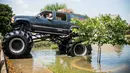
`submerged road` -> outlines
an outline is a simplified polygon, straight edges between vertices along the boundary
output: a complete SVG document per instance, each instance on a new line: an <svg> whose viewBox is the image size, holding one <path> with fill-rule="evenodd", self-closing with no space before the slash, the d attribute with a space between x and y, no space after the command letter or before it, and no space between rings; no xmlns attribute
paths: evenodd
<svg viewBox="0 0 130 73"><path fill-rule="evenodd" d="M60 73L64 72L65 73L69 73L70 70L70 73L93 73L97 72L110 73L108 72L115 73L130 73L130 56L129 58L130 52L130 46L128 45L124 45L120 46L116 45L116 46L109 45L107 44L102 46L102 53L101 62L99 65L97 62L97 45L93 45L92 48L93 48L92 55L88 56L78 57L71 57L64 55L57 55L55 50L47 50L43 49L39 50L32 50L30 55L24 58L20 59L9 59L9 60L12 64L14 67L16 73L54 73Z"/></svg>

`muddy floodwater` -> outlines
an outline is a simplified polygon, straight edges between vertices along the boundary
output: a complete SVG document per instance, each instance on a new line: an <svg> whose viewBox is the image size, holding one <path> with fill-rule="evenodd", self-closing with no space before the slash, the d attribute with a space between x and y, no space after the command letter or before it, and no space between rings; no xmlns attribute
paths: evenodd
<svg viewBox="0 0 130 73"><path fill-rule="evenodd" d="M21 59L10 59L10 60L14 66L14 67L16 70L16 72L19 71L22 73L98 73L130 73L130 46L128 45L124 45L120 46L118 45L114 46L110 45L104 45L102 46L101 63L97 63L97 45L92 45L93 51L92 49L92 54L88 56L78 57L71 57L64 55L58 55L55 50L51 50L41 49L37 50L35 49L31 51L31 55Z"/></svg>

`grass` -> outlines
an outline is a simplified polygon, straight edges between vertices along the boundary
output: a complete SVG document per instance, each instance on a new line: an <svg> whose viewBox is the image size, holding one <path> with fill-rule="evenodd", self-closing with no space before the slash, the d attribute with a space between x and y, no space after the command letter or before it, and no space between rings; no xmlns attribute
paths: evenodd
<svg viewBox="0 0 130 73"><path fill-rule="evenodd" d="M37 50L50 49L57 50L58 48L57 44L54 43L49 41L39 41L41 42L34 43L33 48L33 50Z"/></svg>

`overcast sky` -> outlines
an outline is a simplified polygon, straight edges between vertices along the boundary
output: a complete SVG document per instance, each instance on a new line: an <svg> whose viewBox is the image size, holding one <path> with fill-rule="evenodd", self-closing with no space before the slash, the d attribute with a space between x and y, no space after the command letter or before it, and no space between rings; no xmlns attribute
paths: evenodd
<svg viewBox="0 0 130 73"><path fill-rule="evenodd" d="M108 13L113 14L119 14L123 19L127 20L128 23L130 23L130 0L0 0L0 3L2 3L8 4L12 7L13 11L16 15L35 15L39 13L41 9L41 8L45 8L43 7L48 4L61 3L63 4L64 2L67 6L67 7L74 10L74 12L81 14L86 14L90 17L92 17L96 16L100 14L107 14L105 13L110 14Z"/></svg>

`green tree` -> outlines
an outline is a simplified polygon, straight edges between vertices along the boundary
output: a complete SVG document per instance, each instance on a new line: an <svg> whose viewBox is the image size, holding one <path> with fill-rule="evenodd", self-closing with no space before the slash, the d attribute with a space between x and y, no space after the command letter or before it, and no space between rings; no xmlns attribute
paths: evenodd
<svg viewBox="0 0 130 73"><path fill-rule="evenodd" d="M72 22L78 25L79 27L80 25L80 28L76 30L74 30L72 31L78 33L81 35L77 38L74 38L79 41L79 40L83 39L81 40L85 42L82 43L87 44L98 44L99 49L98 50L99 54L98 57L99 55L98 61L100 61L101 51L101 46L104 44L113 44L113 45L117 44L121 45L122 44L128 44L129 40L128 42L127 39L125 37L126 32L128 28L128 23L127 25L126 21L121 19L120 16L112 17L112 15L108 14L104 15L101 15L97 17L93 18L89 18L85 20L83 20L73 19Z"/></svg>
<svg viewBox="0 0 130 73"><path fill-rule="evenodd" d="M57 4L50 4L46 5L43 9L40 10L42 11L46 10L55 11L59 11L57 10L67 8L66 4L61 4L55 3Z"/></svg>
<svg viewBox="0 0 130 73"><path fill-rule="evenodd" d="M0 31L2 34L3 35L11 29L11 28L9 24L11 20L11 18L13 15L12 8L7 5L3 4L0 4Z"/></svg>

